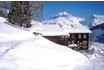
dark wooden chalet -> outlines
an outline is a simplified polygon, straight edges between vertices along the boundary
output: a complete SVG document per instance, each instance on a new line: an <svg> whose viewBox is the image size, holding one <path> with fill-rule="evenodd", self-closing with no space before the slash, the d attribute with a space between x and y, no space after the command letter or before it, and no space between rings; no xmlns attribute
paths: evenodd
<svg viewBox="0 0 104 70"><path fill-rule="evenodd" d="M76 45L77 49L88 49L89 45L88 47L89 37L89 33L91 33L91 31L90 30L85 28L83 29L77 29L73 28L75 29L70 29L70 30L66 32L63 28L62 30L58 25L43 25L43 29L38 33L41 33L43 37L47 38L49 40L61 45L67 46L72 48L75 47L73 44L77 45L77 47Z"/></svg>
<svg viewBox="0 0 104 70"><path fill-rule="evenodd" d="M89 33L70 33L70 38L68 38L68 44L75 44L81 49L88 49L89 45L88 47L89 37Z"/></svg>
<svg viewBox="0 0 104 70"><path fill-rule="evenodd" d="M63 36L42 36L50 40L51 41L52 41L58 44L67 46L71 44L76 44L78 48L83 49L88 49L89 45L88 47L89 37L89 33L70 33L70 35L69 36L65 35L67 36L63 35L65 36L61 35ZM75 46L71 46L69 47L73 47Z"/></svg>

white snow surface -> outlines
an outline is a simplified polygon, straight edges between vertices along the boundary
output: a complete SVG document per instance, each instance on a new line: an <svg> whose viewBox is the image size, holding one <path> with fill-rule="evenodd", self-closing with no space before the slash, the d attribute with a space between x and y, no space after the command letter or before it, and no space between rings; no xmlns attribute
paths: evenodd
<svg viewBox="0 0 104 70"><path fill-rule="evenodd" d="M93 66L91 61L82 54L71 49L64 46L58 45L40 36L34 36L31 32L14 27L8 24L4 23L6 21L1 19L3 18L0 18L0 70L92 70L92 66Z"/></svg>
<svg viewBox="0 0 104 70"><path fill-rule="evenodd" d="M51 17L50 20L45 21L43 22L44 24L53 25L58 25L62 28L67 32L72 33L91 33L91 31L85 26L79 23L79 20L75 17L71 15L66 12L60 12L62 13L58 13L57 15Z"/></svg>
<svg viewBox="0 0 104 70"><path fill-rule="evenodd" d="M76 17L80 23L80 21L85 21L87 19L85 18Z"/></svg>
<svg viewBox="0 0 104 70"><path fill-rule="evenodd" d="M49 25L45 24L47 25L41 25L41 30L37 30L36 32L40 33L44 36L56 36L65 35L69 35L69 32L66 31L62 28L57 25ZM35 30L34 28L33 32Z"/></svg>
<svg viewBox="0 0 104 70"><path fill-rule="evenodd" d="M104 70L104 44L96 42L90 42L91 44L89 50L81 50L81 52L93 62L93 70Z"/></svg>

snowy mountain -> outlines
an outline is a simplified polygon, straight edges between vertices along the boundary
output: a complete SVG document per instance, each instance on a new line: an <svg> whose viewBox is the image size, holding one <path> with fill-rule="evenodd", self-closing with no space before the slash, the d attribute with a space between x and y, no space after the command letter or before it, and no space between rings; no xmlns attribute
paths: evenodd
<svg viewBox="0 0 104 70"><path fill-rule="evenodd" d="M92 15L92 16L86 19L87 20L85 20L79 22L81 23L88 26L93 33L95 37L95 40L99 42L104 42L104 15Z"/></svg>
<svg viewBox="0 0 104 70"><path fill-rule="evenodd" d="M79 23L81 23L85 25L88 25L90 28L101 24L104 23L104 15L94 15L90 16L89 18L87 18L84 20Z"/></svg>
<svg viewBox="0 0 104 70"><path fill-rule="evenodd" d="M61 12L57 14L58 15L52 16L49 20L42 22L45 24L50 25L55 24L53 25L58 25L65 30L70 33L85 33L83 32L89 33L90 32L87 27L79 23L79 21L78 17L75 17L71 15L66 12ZM81 18L80 19L81 21Z"/></svg>
<svg viewBox="0 0 104 70"><path fill-rule="evenodd" d="M77 18L79 22L84 21L87 19L85 18L75 17Z"/></svg>
<svg viewBox="0 0 104 70"><path fill-rule="evenodd" d="M57 24L61 22L57 22L61 20L62 23L63 21L64 26L66 24L67 25L75 23L75 24L79 24L79 22L77 18L71 15L66 12L62 12L58 13L58 14L54 16L50 16L52 17L47 21L43 23L46 24Z"/></svg>

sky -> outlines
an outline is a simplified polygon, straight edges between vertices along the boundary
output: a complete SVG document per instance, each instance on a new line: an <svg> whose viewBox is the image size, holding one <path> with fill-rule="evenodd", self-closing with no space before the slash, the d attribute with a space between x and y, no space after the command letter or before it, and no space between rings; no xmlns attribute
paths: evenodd
<svg viewBox="0 0 104 70"><path fill-rule="evenodd" d="M99 15L104 15L104 1L42 1L44 5L44 11L43 12L44 20L48 20L52 15L55 15L59 13L60 12L64 12L65 11L70 14L74 16L83 18L87 18L94 14Z"/></svg>

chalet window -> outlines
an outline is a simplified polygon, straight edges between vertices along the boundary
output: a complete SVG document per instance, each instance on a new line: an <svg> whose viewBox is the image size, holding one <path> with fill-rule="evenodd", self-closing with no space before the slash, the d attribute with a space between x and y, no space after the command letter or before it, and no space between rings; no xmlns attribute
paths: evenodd
<svg viewBox="0 0 104 70"><path fill-rule="evenodd" d="M72 34L72 38L75 38L74 34L73 36Z"/></svg>
<svg viewBox="0 0 104 70"><path fill-rule="evenodd" d="M87 43L86 39L85 41L84 39L83 43Z"/></svg>
<svg viewBox="0 0 104 70"><path fill-rule="evenodd" d="M74 44L74 40L72 40L71 43Z"/></svg>
<svg viewBox="0 0 104 70"><path fill-rule="evenodd" d="M70 41L68 41L68 44L70 44Z"/></svg>
<svg viewBox="0 0 104 70"><path fill-rule="evenodd" d="M87 47L88 46L83 46L83 49L86 49Z"/></svg>
<svg viewBox="0 0 104 70"><path fill-rule="evenodd" d="M78 45L78 47L81 47L83 45Z"/></svg>
<svg viewBox="0 0 104 70"><path fill-rule="evenodd" d="M76 42L79 44L80 42L81 41Z"/></svg>
<svg viewBox="0 0 104 70"><path fill-rule="evenodd" d="M83 37L84 37L85 40L87 37L87 35L85 33Z"/></svg>
<svg viewBox="0 0 104 70"><path fill-rule="evenodd" d="M78 38L81 39L81 34L80 35L79 33Z"/></svg>
<svg viewBox="0 0 104 70"><path fill-rule="evenodd" d="M87 41L85 39L83 42L84 45L87 45Z"/></svg>

